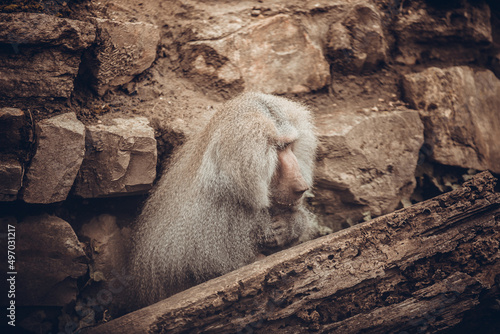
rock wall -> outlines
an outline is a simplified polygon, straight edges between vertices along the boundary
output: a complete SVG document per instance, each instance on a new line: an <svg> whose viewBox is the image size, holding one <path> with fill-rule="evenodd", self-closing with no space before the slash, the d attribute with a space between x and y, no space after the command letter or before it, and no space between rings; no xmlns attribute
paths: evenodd
<svg viewBox="0 0 500 334"><path fill-rule="evenodd" d="M389 0L355 1L261 1L257 2L181 0L162 2L110 1L105 3L84 0L63 2L50 1L44 6L28 6L17 0L0 4L0 219L18 227L20 247L25 254L38 253L36 260L19 260L19 267L30 261L52 264L36 266L28 273L37 279L19 282L26 294L19 302L24 305L62 306L77 299L78 310L66 311L63 322L76 327L102 320L117 291L95 288L96 283L114 276L104 266L117 256L107 241L128 246L124 229L133 216L121 219L105 215L113 211L117 216L125 205L140 210L140 204L174 149L207 121L222 101L248 89L287 96L308 104L315 114L317 133L320 140L315 185L308 201L323 225L336 231L415 202L414 189L425 178L442 190L435 177L421 174L433 165L457 174L473 169L500 173L500 6L494 1L393 1ZM85 277L101 298L96 307L80 300L87 291L74 282ZM40 245L28 238L35 225L34 232L55 249L41 252ZM24 321L27 329L36 316L30 315ZM59 261L51 261L55 253Z"/></svg>
<svg viewBox="0 0 500 334"><path fill-rule="evenodd" d="M81 53L95 41L95 27L91 24L85 22L57 17L45 14L31 13L14 13L10 14L0 13L0 42L6 46L2 48L2 65L0 65L0 94L10 97L48 97L69 98L74 88L74 82L79 68Z"/></svg>

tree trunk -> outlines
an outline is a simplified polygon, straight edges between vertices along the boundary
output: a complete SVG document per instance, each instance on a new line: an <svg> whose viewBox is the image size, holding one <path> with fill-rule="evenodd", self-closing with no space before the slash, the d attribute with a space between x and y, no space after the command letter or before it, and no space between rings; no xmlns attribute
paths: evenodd
<svg viewBox="0 0 500 334"><path fill-rule="evenodd" d="M368 332L372 333L409 332L439 332L460 322L466 312L479 304L481 296L497 294L500 275L500 194L494 191L495 179L486 171L478 175L458 189L418 204L272 255L262 260L182 292L158 303L131 313L93 329L91 333L176 333L180 332L205 333L300 333L310 331L348 333Z"/></svg>

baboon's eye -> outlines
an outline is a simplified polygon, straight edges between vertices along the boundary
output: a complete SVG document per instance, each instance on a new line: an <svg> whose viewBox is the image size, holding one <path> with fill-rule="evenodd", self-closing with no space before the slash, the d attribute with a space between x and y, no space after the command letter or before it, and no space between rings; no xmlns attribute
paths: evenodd
<svg viewBox="0 0 500 334"><path fill-rule="evenodd" d="M292 143L293 142L287 142L285 143L281 143L277 144L277 149L280 151L282 151L288 148Z"/></svg>

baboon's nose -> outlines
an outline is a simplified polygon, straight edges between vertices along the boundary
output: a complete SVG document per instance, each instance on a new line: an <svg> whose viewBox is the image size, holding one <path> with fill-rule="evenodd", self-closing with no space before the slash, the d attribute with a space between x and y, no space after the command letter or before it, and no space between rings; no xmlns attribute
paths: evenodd
<svg viewBox="0 0 500 334"><path fill-rule="evenodd" d="M296 179L296 181L292 189L295 200L299 200L303 195L309 188L307 184L301 175L299 179Z"/></svg>
<svg viewBox="0 0 500 334"><path fill-rule="evenodd" d="M279 164L280 182L287 195L285 196L291 203L295 203L300 200L304 192L309 189L309 187L306 182L301 173L297 159L290 146L284 150L279 152L278 157Z"/></svg>
<svg viewBox="0 0 500 334"><path fill-rule="evenodd" d="M296 196L300 198L308 189L304 189L300 190L295 190L294 193Z"/></svg>

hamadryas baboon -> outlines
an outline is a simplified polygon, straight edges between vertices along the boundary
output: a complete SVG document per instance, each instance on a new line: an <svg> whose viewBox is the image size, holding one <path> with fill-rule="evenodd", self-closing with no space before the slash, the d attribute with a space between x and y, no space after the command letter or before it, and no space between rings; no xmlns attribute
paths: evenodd
<svg viewBox="0 0 500 334"><path fill-rule="evenodd" d="M315 154L317 144L309 110L302 105L284 98L258 93L246 93L222 105L202 131L186 142L175 154L170 167L161 178L148 199L138 220L133 237L134 245L131 256L130 272L134 280L133 289L139 307L153 303L191 286L226 273L253 261L263 250L286 245L311 237L316 232L314 218L303 205L303 193L312 185Z"/></svg>

